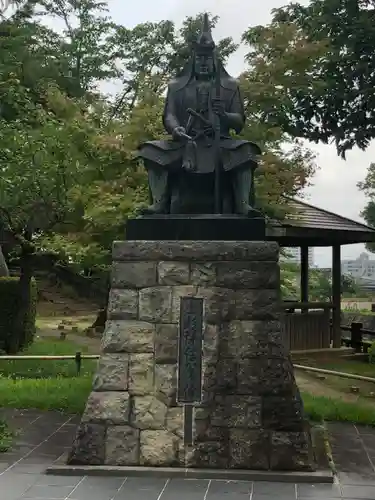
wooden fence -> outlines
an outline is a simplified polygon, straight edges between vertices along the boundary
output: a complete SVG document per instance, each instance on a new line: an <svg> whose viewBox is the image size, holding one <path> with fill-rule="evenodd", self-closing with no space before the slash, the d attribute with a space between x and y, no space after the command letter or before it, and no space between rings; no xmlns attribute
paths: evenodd
<svg viewBox="0 0 375 500"><path fill-rule="evenodd" d="M328 303L286 303L284 304L285 310L285 317L283 327L283 338L286 346L292 351L326 349L331 347L332 334L331 313L332 304ZM375 331L363 328L363 324L359 322L354 322L349 325L341 325L340 327L343 333L341 345L354 348L357 353L363 352L366 353L374 340L375 342Z"/></svg>
<svg viewBox="0 0 375 500"><path fill-rule="evenodd" d="M342 337L342 345L354 348L356 353L366 353L371 345L374 340L375 342L375 331L363 328L363 324L359 322L352 322L350 326L346 325L341 325L341 330L350 334Z"/></svg>
<svg viewBox="0 0 375 500"><path fill-rule="evenodd" d="M330 347L331 343L331 328L330 319L332 303L301 303L285 302L284 306L285 310L285 314L283 328L283 338L286 346L291 350L306 350L325 349Z"/></svg>
<svg viewBox="0 0 375 500"><path fill-rule="evenodd" d="M291 351L304 350L326 349L330 347L331 343L331 335L330 304L321 304L295 303L286 305L286 309L284 326L282 331L285 344ZM345 325L341 325L341 330L350 334L342 338L342 344L348 347L353 347L357 353L363 352L366 353L375 337L375 331L364 329L362 323L353 322L350 326ZM77 375L81 374L82 361L86 359L99 359L101 355L89 355L78 352L74 355L4 355L0 356L0 360L67 360L69 359L75 362Z"/></svg>
<svg viewBox="0 0 375 500"><path fill-rule="evenodd" d="M48 361L55 360L74 360L75 362L77 374L79 376L81 372L82 360L87 359L96 360L100 358L100 355L84 355L80 352L78 352L74 355L1 355L0 360L17 361L24 360L44 360Z"/></svg>

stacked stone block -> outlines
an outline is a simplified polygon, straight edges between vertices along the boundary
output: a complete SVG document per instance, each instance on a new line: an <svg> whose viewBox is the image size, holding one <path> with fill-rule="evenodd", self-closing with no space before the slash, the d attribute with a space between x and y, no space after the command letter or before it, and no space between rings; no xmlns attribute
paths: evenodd
<svg viewBox="0 0 375 500"><path fill-rule="evenodd" d="M313 464L309 433L290 361L282 341L282 323L278 258L279 250L276 243L256 242L128 242L115 242L113 253L112 287L108 307L108 319L102 342L103 352L94 380L92 390L68 460L70 464L141 466L164 466L289 470L311 469ZM204 340L203 349L202 400L194 410L194 441L192 446L185 447L183 437L183 409L176 402L178 333L179 329L180 297L204 298Z"/></svg>

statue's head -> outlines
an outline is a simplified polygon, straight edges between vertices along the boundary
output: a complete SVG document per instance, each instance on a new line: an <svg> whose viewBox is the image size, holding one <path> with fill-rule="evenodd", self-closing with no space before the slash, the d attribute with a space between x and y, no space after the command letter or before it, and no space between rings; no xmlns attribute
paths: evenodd
<svg viewBox="0 0 375 500"><path fill-rule="evenodd" d="M202 32L195 43L194 48L194 72L196 76L206 78L212 76L215 72L215 44L212 38L207 13L204 16Z"/></svg>
<svg viewBox="0 0 375 500"><path fill-rule="evenodd" d="M208 77L212 76L215 72L215 67L214 58L212 54L202 54L196 53L194 60L194 72L196 76L204 77Z"/></svg>

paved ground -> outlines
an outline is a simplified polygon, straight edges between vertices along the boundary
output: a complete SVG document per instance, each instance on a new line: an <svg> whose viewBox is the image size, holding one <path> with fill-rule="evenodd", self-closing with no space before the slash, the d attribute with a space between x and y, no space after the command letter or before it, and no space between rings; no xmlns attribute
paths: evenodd
<svg viewBox="0 0 375 500"><path fill-rule="evenodd" d="M342 498L348 500L375 500L375 429L339 424L331 425L333 456L338 469L337 485L325 485L295 484L258 482L235 482L200 480L152 478L116 478L49 476L44 475L45 468L61 456L70 446L78 419L51 412L1 410L0 414L16 429L21 430L16 444L10 452L0 454L0 500L7 500L246 500L330 500Z"/></svg>

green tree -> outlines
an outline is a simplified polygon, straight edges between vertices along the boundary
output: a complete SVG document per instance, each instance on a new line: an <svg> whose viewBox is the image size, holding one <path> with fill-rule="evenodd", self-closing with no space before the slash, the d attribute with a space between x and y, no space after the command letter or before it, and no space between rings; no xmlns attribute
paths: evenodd
<svg viewBox="0 0 375 500"><path fill-rule="evenodd" d="M110 257L110 250L113 239L122 238L125 218L134 213L137 207L147 202L148 193L146 177L143 167L133 161L133 153L142 141L165 136L161 120L166 84L181 67L201 24L201 14L195 18L188 18L180 31L169 21L141 24L130 30L120 27L113 34L112 46L119 47L119 60L125 69L124 90L116 97L115 106L111 110L111 102L104 102L96 120L100 125L99 137L104 148L103 165L108 164L99 177L75 189L76 200L81 199L84 209L79 233L55 233L48 238L48 248L75 248L77 241L84 242L80 250L70 251L76 258L80 254L87 264L94 253L108 264ZM271 200L271 212L282 216L287 208L281 194L298 195L308 183L316 168L314 155L306 148L286 135L280 128L269 129L262 121L257 103L258 95L253 96L253 89L246 78L241 78L241 84L247 105L246 110L248 121L243 136L260 144L267 152L257 173L259 203L268 207ZM218 41L219 50L225 60L236 48L231 38ZM102 251L92 252L92 243L101 247ZM212 18L213 26L218 18Z"/></svg>
<svg viewBox="0 0 375 500"><path fill-rule="evenodd" d="M177 30L171 21L141 24L130 30L123 28L116 32L116 46L122 47L122 61L127 70L127 78L124 84L124 90L117 97L114 116L127 121L135 120L132 111L137 104L137 113L145 106L139 96L152 93L158 95L160 105L159 112L161 117L163 95L168 81L179 72L189 56L192 44L201 28L202 14L198 14L195 18L189 17L185 20L181 29ZM261 108L263 96L263 86L256 80L251 80L251 70L241 76L241 88L245 99L247 123L242 136L257 143L266 151L256 177L259 204L267 209L270 213L282 216L287 209L285 199L281 197L282 194L292 196L302 193L303 188L307 186L316 169L315 158L311 151L286 133L279 127L274 127L264 122ZM218 50L224 62L238 48L230 37L217 42ZM139 135L144 139L144 129L133 125L131 134L134 139ZM212 28L216 25L218 18L213 16L211 23ZM139 141L134 140L132 144L136 147Z"/></svg>
<svg viewBox="0 0 375 500"><path fill-rule="evenodd" d="M282 296L284 299L300 302L300 282L301 270L300 265L286 261L281 263L281 288ZM314 302L329 301L331 297L331 285L330 276L326 273L318 269L309 269L309 301Z"/></svg>
<svg viewBox="0 0 375 500"><path fill-rule="evenodd" d="M252 67L243 73L240 80L247 119L245 129L242 135L247 139L259 144L264 153L261 158L260 165L256 172L257 194L259 205L271 215L282 218L289 209L286 200L282 195L293 196L303 196L303 189L309 185L317 167L314 153L302 143L284 132L281 127L275 126L264 120L263 111L263 101L268 83L255 79Z"/></svg>
<svg viewBox="0 0 375 500"><path fill-rule="evenodd" d="M332 300L332 279L331 272L319 269L309 269L309 301L314 302L328 302ZM283 299L300 301L300 265L288 262L282 262L281 267L281 289ZM353 277L346 275L341 275L341 290L342 296L349 297L355 297L360 295L360 288Z"/></svg>
<svg viewBox="0 0 375 500"><path fill-rule="evenodd" d="M155 23L148 22L137 25L132 29L128 29L123 26L118 27L113 36L111 43L118 48L118 56L124 69L123 84L123 90L117 95L113 115L127 118L141 95L146 91L151 91L161 96L164 92L168 82L182 69L189 57L192 45L201 29L203 14L199 14L194 17L188 17L184 20L181 28L177 29L172 21L166 20ZM224 62L236 51L238 47L230 36L217 42L217 47L221 57ZM215 27L219 19L218 16L211 16L210 22L211 28Z"/></svg>
<svg viewBox="0 0 375 500"><path fill-rule="evenodd" d="M360 296L360 287L357 282L352 276L346 274L341 276L341 287L342 295L345 297L356 297Z"/></svg>
<svg viewBox="0 0 375 500"><path fill-rule="evenodd" d="M310 269L309 272L309 300L313 301L322 302L331 301L332 291L331 276L325 272L321 270L317 269Z"/></svg>
<svg viewBox="0 0 375 500"><path fill-rule="evenodd" d="M288 262L282 262L281 267L281 271L280 275L281 279L281 294L283 299L285 300L300 301L300 270L298 265L294 263Z"/></svg>
<svg viewBox="0 0 375 500"><path fill-rule="evenodd" d="M110 164L111 153L105 154L105 150L99 143L100 135L96 121L96 114L91 109L85 95L80 100L77 94L74 99L67 96L68 88L62 84L60 66L58 58L60 45L53 32L32 18L33 13L26 15L18 13L11 18L3 21L0 26L0 100L1 104L0 121L0 223L7 233L11 234L20 251L21 274L19 283L20 293L16 330L23 328L23 319L30 302L30 285L36 254L50 249L44 242L59 230L66 233L68 226L76 234L85 227L81 224L83 207L82 200L77 204L74 194L75 188L100 177L104 162ZM69 253L64 253L63 257L68 260L82 244L78 243ZM99 253L98 248L91 242L93 256Z"/></svg>
<svg viewBox="0 0 375 500"><path fill-rule="evenodd" d="M375 83L375 13L370 0L312 0L307 6L296 3L273 11L273 19L269 25L250 28L243 38L250 46L249 58L254 68L253 77L266 84L266 91L262 101L262 112L265 121L280 127L290 135L318 142L335 142L338 153L343 156L355 146L364 150L375 136L375 101L373 90Z"/></svg>
<svg viewBox="0 0 375 500"><path fill-rule="evenodd" d="M125 219L147 201L148 191L144 169L134 159L134 152L141 141L164 136L161 118L166 83L186 60L187 51L201 24L201 16L186 19L180 31L169 21L141 24L130 30L112 23L105 13L106 3L86 0L44 1L35 3L28 16L8 21L13 36L2 38L0 86L3 81L2 110L3 135L0 140L3 150L3 167L6 171L2 190L4 213L9 213L13 229L20 234L31 225L34 248L56 252L63 260L77 265L77 269L88 267L99 268L109 266L112 241L123 237ZM243 136L260 144L266 151L257 175L259 202L265 206L265 199L280 210L285 204L280 194L296 195L307 184L315 168L314 158L310 151L286 135L280 127L269 127L263 122L258 102L262 93L260 88L243 76L241 84L245 98L248 122ZM99 92L99 83L118 76L122 70L124 89L114 102ZM57 16L65 22L64 33L56 33L42 25L40 5L44 14ZM224 60L237 48L230 38L218 42L220 52ZM28 196L12 196L12 187L20 182ZM46 213L49 220L42 220Z"/></svg>
<svg viewBox="0 0 375 500"><path fill-rule="evenodd" d="M4 254L3 253L1 245L0 247L0 277L5 277L9 276L9 272L7 264L5 260Z"/></svg>
<svg viewBox="0 0 375 500"><path fill-rule="evenodd" d="M109 66L108 54L103 48L109 44L101 38L111 35L112 24L95 13L105 5L99 2L80 1L76 2L39 2L47 12L66 18L66 30L61 37L38 22L41 14L36 11L36 3L23 15L18 14L1 23L0 51L0 95L1 103L0 142L0 167L3 175L0 184L0 207L4 224L20 237L27 231L34 246L55 251L57 245L48 246L49 240L63 242L70 252L61 247L59 253L64 258L84 262L89 252L100 261L103 251L98 243L84 235L90 220L90 212L86 213L85 199L78 200L78 195L89 184L97 196L98 184L108 180L103 173L105 164L113 177L121 170L119 165L127 159L122 150L109 147L108 134L118 135L115 126L104 127L109 104L91 93L99 81L116 75L114 69ZM71 28L74 14L79 19L78 28ZM79 67L83 70L79 74L67 69ZM107 198L110 190L108 184L105 189Z"/></svg>
<svg viewBox="0 0 375 500"><path fill-rule="evenodd" d="M50 45L60 74L59 87L72 97L87 97L90 92L97 92L100 82L118 79L121 74L118 64L119 53L116 44L113 43L114 35L119 28L108 16L107 2L98 0L41 0L36 3L43 8L34 13L36 19L42 19L46 16L59 19L63 23L64 28L60 36L54 33L55 39L54 45Z"/></svg>
<svg viewBox="0 0 375 500"><path fill-rule="evenodd" d="M359 189L364 192L365 196L369 200L361 213L361 215L364 219L368 225L375 227L375 163L371 163L368 168L366 176L364 181L358 183ZM366 246L367 249L373 252L375 251L375 243L367 243Z"/></svg>

